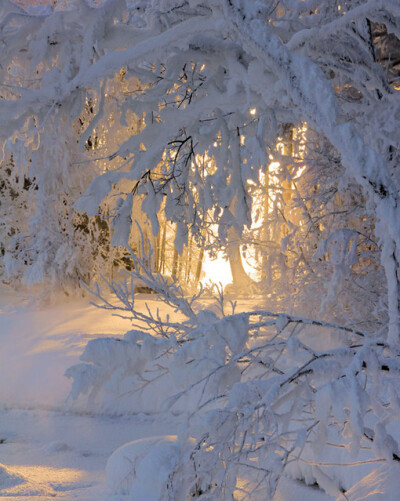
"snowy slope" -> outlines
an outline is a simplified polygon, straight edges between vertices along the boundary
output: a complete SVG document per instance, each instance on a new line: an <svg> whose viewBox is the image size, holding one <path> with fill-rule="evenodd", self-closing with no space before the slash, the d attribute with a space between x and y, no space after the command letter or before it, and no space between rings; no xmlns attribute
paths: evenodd
<svg viewBox="0 0 400 501"><path fill-rule="evenodd" d="M58 298L56 305L39 308L15 295L8 297L4 286L0 298L0 311L1 317L0 340L2 348L0 352L0 402L7 407L50 407L54 409L63 409L64 400L70 389L69 381L64 376L64 372L71 364L76 363L87 341L94 336L108 336L119 335L129 328L131 322L102 313L90 304L88 299L78 299L74 301Z"/></svg>

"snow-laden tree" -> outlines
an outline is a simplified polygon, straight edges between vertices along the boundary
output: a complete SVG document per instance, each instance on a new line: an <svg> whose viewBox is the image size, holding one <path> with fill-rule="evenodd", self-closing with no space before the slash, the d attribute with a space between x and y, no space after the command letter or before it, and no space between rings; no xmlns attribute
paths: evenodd
<svg viewBox="0 0 400 501"><path fill-rule="evenodd" d="M133 331L122 340L97 340L88 344L82 363L67 372L74 379L73 396L89 392L93 405L118 407L123 397L142 392L163 378L182 387L169 406L194 393L197 402L190 409L187 432L198 440L187 461L177 465L170 477L179 483L195 478L187 492L206 499L229 499L239 490L253 501L259 488L272 494L281 475L296 467L293 475L316 483L334 495L349 487L344 480L321 469L325 447L348 451L360 459L398 461L400 452L389 427L398 425L399 266L400 256L398 147L400 6L396 0L282 0L278 1L204 0L103 1L96 9L79 0L51 8L26 12L7 1L0 3L1 74L0 127L5 167L12 156L22 195L27 196L29 217L19 226L13 245L4 249L5 259L31 283L50 275L55 282L90 276L98 237L78 243L77 228L85 232L90 218L104 218L114 246L132 243L132 222L146 215L155 238L161 236L160 225L171 224L177 254L193 239L204 248L224 248L249 291L253 285L242 272L239 242L260 250L261 277L294 307L313 309L316 319L262 310L227 316L221 290L221 314L200 310L155 268L144 237L141 256L133 255L134 273L185 315L187 321L175 323L135 312L133 289L111 282L125 313L147 324L154 334ZM323 314L331 316L334 303L343 325L321 321ZM33 183L26 190L21 183L25 177ZM174 484L168 481L165 496L170 495ZM104 307L114 308L105 297Z"/></svg>
<svg viewBox="0 0 400 501"><path fill-rule="evenodd" d="M9 1L0 6L4 41L2 87L1 93L4 112L11 119L2 121L2 134L3 166L6 178L9 169L7 160L13 158L13 171L10 178L19 179L20 190L14 188L13 203L4 203L2 209L4 220L15 219L12 239L6 239L7 225L2 234L4 260L8 279L21 280L29 285L44 281L52 283L54 287L76 287L80 280L89 281L95 270L101 268L104 273L121 257L119 253L110 249L109 206L103 205L92 219L74 210L73 205L94 177L104 170L103 164L94 167L90 160L102 140L103 127L98 133L84 135L84 131L95 115L92 91L76 92L60 102L55 102L64 78L68 78L77 71L86 25L82 22L80 33L75 22L81 16L77 10L71 13L62 30L64 19L62 13L58 16L47 6L34 10L29 14ZM24 196L25 203L24 217L14 207ZM52 38L55 30L62 34L62 43ZM115 85L112 81L109 87L110 94ZM35 181L24 185L23 179ZM116 74L116 80L121 81L121 76ZM50 86L54 91L48 93Z"/></svg>
<svg viewBox="0 0 400 501"><path fill-rule="evenodd" d="M13 154L23 175L37 179L29 231L20 233L30 251L29 265L22 265L26 281L35 282L47 276L78 278L90 275L90 260L79 274L72 262L78 262L74 220L77 209L90 217L105 214L112 226L113 244L127 244L132 236L132 220L140 218L133 206L139 200L156 236L162 217L175 225L175 247L181 252L190 234L202 247L225 248L238 277L247 280L242 270L238 243L254 219L254 191L260 184L260 171L265 174L288 130L300 130L306 122L311 139L304 151L305 171L296 184L307 183L306 191L290 197L293 213L297 210L304 222L310 214L305 198L310 196L310 187L315 185L314 208L323 211L323 196L317 164L322 165L338 194L331 212L351 213L355 209L339 196L349 187L354 188L361 220L370 219L375 234L365 234L375 248L371 253L372 266L382 267L386 276L390 339L398 339L398 177L396 173L398 136L398 7L396 2L305 2L183 1L126 2L113 0L93 8L83 1L61 3L55 10L44 8L26 12L8 1L1 4L2 135L5 154ZM275 249L261 249L265 264L285 269L289 254L278 247L282 235L298 251L307 231L294 231L294 222L281 217L286 233L264 230L262 240L276 239ZM331 238L328 225L313 232L320 258L335 253L320 241L336 243L336 249L347 255L359 227L350 239L346 221ZM299 171L290 167L290 154L280 155L280 184L292 190ZM313 270L311 249L299 252L297 268ZM361 244L355 243L355 262L365 251Z"/></svg>

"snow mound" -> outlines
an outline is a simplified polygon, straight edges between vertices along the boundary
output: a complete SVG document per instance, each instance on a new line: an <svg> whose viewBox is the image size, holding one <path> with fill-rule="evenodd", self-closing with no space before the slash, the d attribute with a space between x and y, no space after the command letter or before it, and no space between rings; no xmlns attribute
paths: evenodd
<svg viewBox="0 0 400 501"><path fill-rule="evenodd" d="M50 443L43 445L42 450L44 452L50 454L52 453L65 452L71 449L70 448L68 444L64 442L60 441L54 441Z"/></svg>
<svg viewBox="0 0 400 501"><path fill-rule="evenodd" d="M315 486L310 486L304 483L288 477L282 476L278 484L277 490L273 498L273 501L332 501L333 498ZM341 501L345 501L342 496Z"/></svg>
<svg viewBox="0 0 400 501"><path fill-rule="evenodd" d="M106 466L107 484L113 494L129 495L132 500L159 501L170 477L182 458L182 452L181 445L175 435L165 436L146 438L127 443L116 450L109 458Z"/></svg>
<svg viewBox="0 0 400 501"><path fill-rule="evenodd" d="M400 467L397 465L385 465L376 469L357 483L349 490L346 493L346 497L348 501L398 501L400 498ZM340 497L336 501L342 500L344 498Z"/></svg>
<svg viewBox="0 0 400 501"><path fill-rule="evenodd" d="M25 480L22 476L11 472L5 465L1 464L0 465L0 491L4 489L7 489L18 485L26 481Z"/></svg>

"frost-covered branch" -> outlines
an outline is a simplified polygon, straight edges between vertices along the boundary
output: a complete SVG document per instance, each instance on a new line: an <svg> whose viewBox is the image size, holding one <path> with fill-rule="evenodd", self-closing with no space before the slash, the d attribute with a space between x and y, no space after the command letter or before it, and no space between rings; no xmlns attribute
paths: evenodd
<svg viewBox="0 0 400 501"><path fill-rule="evenodd" d="M67 375L74 379L72 395L75 399L88 393L92 409L117 413L143 404L148 394L157 395L161 392L163 397L156 400L160 410L166 405L174 410L188 413L188 433L201 434L203 438L193 450L196 461L196 475L209 486L204 493L222 499L243 488L240 478L245 477L249 485L242 492L248 496L254 495L258 488L266 489L272 495L283 472L290 474L314 464L324 468L324 449L333 446L348 448L353 457L360 457L360 464L364 461L398 460L398 444L386 430L391 422L398 423L395 379L399 366L397 349L365 333L346 327L289 315L263 311L245 312L219 318L203 308L191 320L184 337L166 321L167 336L150 335L139 331L128 332L123 339L100 339L90 341L82 357L83 363L69 369ZM343 487L328 476L323 481L326 472L309 471L321 488L332 494L332 484L337 495ZM178 468L179 484L185 485L185 473ZM182 387L177 394L173 388Z"/></svg>

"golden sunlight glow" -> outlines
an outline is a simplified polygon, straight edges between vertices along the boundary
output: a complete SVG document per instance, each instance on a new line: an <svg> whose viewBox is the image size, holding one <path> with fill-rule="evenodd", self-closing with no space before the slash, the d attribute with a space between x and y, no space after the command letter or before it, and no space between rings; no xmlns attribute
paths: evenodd
<svg viewBox="0 0 400 501"><path fill-rule="evenodd" d="M57 494L69 488L70 489L80 485L85 473L81 470L70 468L57 468L46 465L11 465L6 467L8 473L18 476L22 481L17 484L6 487L1 490L1 494L9 499L25 499L25 497L35 497L35 499L50 499L57 496Z"/></svg>
<svg viewBox="0 0 400 501"><path fill-rule="evenodd" d="M206 252L203 263L203 271L204 275L200 282L204 285L211 283L216 284L222 284L223 287L232 282L232 275L229 263L225 258L222 253L219 253L216 258L212 259Z"/></svg>
<svg viewBox="0 0 400 501"><path fill-rule="evenodd" d="M224 287L233 282L232 269L235 275L235 281L240 281L239 276L246 276L257 283L265 278L265 264L268 259L267 246L278 245L287 232L288 221L298 225L301 217L290 202L296 189L295 183L305 170L304 159L305 155L307 126L303 124L297 127L286 127L282 137L278 137L275 149L270 152L267 164L259 167L257 180L247 180L247 189L252 199L251 208L251 225L250 232L244 235L243 243L227 241L228 245L233 245L235 255L230 262L221 251L213 259L204 250L193 259L189 243L187 264L182 266L182 259L171 268L172 274L186 280L190 274L188 270L196 260L196 283L200 282L204 286L208 284L220 284ZM215 137L211 149L201 154L196 154L191 158L190 167L194 173L199 172L204 178L216 172L216 165L213 148L221 148L221 137ZM169 162L176 158L177 150L172 148L165 154L164 161ZM191 189L195 203L199 203L201 199L198 189L193 182ZM240 145L246 145L246 135L240 133ZM257 113L257 108L250 108L248 113L253 116ZM241 159L243 166L249 161L244 154ZM213 210L209 209L209 223L213 220ZM213 231L217 232L217 228L209 229L211 240ZM230 176L225 183L230 184ZM240 260L237 255L240 248Z"/></svg>
<svg viewBox="0 0 400 501"><path fill-rule="evenodd" d="M280 162L274 161L269 164L268 173L268 184L278 186L279 181L278 175L280 167ZM275 210L276 192L275 190L269 190L268 197L267 209L267 213L270 214Z"/></svg>
<svg viewBox="0 0 400 501"><path fill-rule="evenodd" d="M251 109L250 109L249 113L254 116L254 114L255 116L257 111L256 108L253 108Z"/></svg>
<svg viewBox="0 0 400 501"><path fill-rule="evenodd" d="M259 172L259 182L248 181L248 185L252 198L252 221L251 230L258 232L266 238L264 227L273 219L276 211L282 211L289 220L294 218L295 214L290 212L290 203L292 187L292 181L282 179L282 168L281 157L284 157L282 161L287 161L288 156L293 158L293 164L289 163L287 168L295 170L290 170L293 180L297 180L302 174L306 167L301 160L305 157L307 124L303 124L299 127L293 129L287 138L278 138L276 146L276 154L270 154L268 167L261 168ZM232 282L231 266L228 261L221 252L216 258L212 259L206 254L203 263L203 277L200 282L204 285L210 283L221 283L223 287ZM243 269L250 278L257 282L262 279L263 253L258 246L249 244L240 246ZM202 159L206 176L215 168L214 159L206 154ZM282 234L273 229L270 238L280 241ZM245 144L246 136L241 134L240 139L241 146ZM249 112L253 117L257 112L256 108L251 108ZM218 147L218 142L214 141L213 147ZM242 158L243 163L246 164L246 159Z"/></svg>

